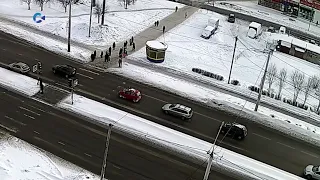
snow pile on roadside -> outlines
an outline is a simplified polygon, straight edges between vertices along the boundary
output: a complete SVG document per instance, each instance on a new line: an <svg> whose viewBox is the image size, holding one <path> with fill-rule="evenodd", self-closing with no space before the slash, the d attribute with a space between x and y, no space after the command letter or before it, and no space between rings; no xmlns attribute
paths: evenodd
<svg viewBox="0 0 320 180"><path fill-rule="evenodd" d="M197 158L203 161L209 157L207 153L211 148L212 144L207 142L180 132L163 126L126 112L92 100L79 95L74 95L74 102L72 106L70 96L61 101L57 106L75 113L77 113L100 122L105 125L110 123L114 124L114 128L129 136L137 136L157 144L164 145L165 149L175 150L187 156L193 156L193 158ZM294 180L303 179L296 176L271 166L223 148L218 146L216 146L214 150L214 160L213 164L214 168L221 169L230 174L238 175L238 178L247 179L269 179L286 180L290 179Z"/></svg>
<svg viewBox="0 0 320 180"><path fill-rule="evenodd" d="M8 89L13 89L29 96L33 96L34 95L40 91L40 88L38 84L37 86L37 80L34 79L27 76L22 75L12 71L2 68L0 68L0 85L3 86Z"/></svg>
<svg viewBox="0 0 320 180"><path fill-rule="evenodd" d="M24 141L12 136L6 135L1 135L0 140L0 175L1 179L16 180L39 179L62 180L70 180L74 179L79 180L96 180L100 179L98 176L62 159L55 156L47 152L37 148L29 144Z"/></svg>
<svg viewBox="0 0 320 180"><path fill-rule="evenodd" d="M174 12L175 6L182 7L184 5L164 0L141 0L137 1L133 4L128 5L127 9L124 8L123 3L117 0L106 1L107 12L105 18L105 25L101 26L98 22L98 18L94 15L92 17L92 26L91 37L88 37L90 6L90 1L86 0L81 3L74 4L72 8L72 21L71 40L89 45L103 46L110 45L114 42L119 42L134 36L148 27L153 24L156 20L160 20ZM33 14L39 11L40 7L31 1L31 10L27 10L27 4L21 4L19 0L2 0L0 3L0 16L10 17L10 19L22 22L46 32L60 36L64 38L68 38L68 7L66 12L64 12L64 8L56 1L52 1L44 4L44 8L41 14L46 16L46 19L40 23L35 23L32 18Z"/></svg>
<svg viewBox="0 0 320 180"><path fill-rule="evenodd" d="M262 106L259 107L258 112L253 112L254 105L251 103L239 98L215 91L211 89L197 85L189 83L180 79L175 78L143 68L126 63L123 66L120 70L119 68L109 69L110 72L122 75L126 77L131 77L136 80L155 87L160 88L195 101L201 102L210 106L238 115L244 116L248 119L267 126L289 135L320 147L320 128L305 122L269 109ZM242 114L239 112L242 108L244 106Z"/></svg>

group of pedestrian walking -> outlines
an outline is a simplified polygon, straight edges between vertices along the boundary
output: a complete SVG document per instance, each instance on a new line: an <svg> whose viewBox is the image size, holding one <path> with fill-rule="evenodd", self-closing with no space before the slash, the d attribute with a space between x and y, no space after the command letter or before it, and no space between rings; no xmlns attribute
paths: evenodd
<svg viewBox="0 0 320 180"><path fill-rule="evenodd" d="M125 58L128 54L127 50L128 46L128 41L126 40L123 45L124 46L120 48L119 51L119 58L118 63L119 67L122 67L122 58ZM132 46L132 51L136 50L135 49L135 44L133 36L129 39L129 46Z"/></svg>
<svg viewBox="0 0 320 180"><path fill-rule="evenodd" d="M159 21L155 21L154 25L157 27L159 26Z"/></svg>

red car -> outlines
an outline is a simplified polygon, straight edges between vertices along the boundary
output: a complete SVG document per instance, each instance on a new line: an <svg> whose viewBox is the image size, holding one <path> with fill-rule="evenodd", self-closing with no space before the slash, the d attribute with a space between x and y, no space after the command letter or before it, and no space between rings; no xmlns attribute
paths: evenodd
<svg viewBox="0 0 320 180"><path fill-rule="evenodd" d="M136 102L140 101L141 97L141 95L140 91L132 88L125 88L120 91L119 92L119 97L125 99L132 100L130 101Z"/></svg>

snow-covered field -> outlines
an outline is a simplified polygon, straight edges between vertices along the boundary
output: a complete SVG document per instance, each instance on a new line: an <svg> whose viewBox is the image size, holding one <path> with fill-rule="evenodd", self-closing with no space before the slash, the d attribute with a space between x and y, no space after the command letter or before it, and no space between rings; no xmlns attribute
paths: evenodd
<svg viewBox="0 0 320 180"><path fill-rule="evenodd" d="M250 92L247 87L251 85L259 86L260 80L259 75L264 69L267 58L267 53L265 53L266 43L271 42L277 37L277 35L264 32L258 39L251 39L246 36L248 28L248 23L237 19L237 23L233 24L226 21L226 17L219 14L204 10L200 10L183 23L178 26L167 33L163 39L162 35L158 40L167 42L168 48L166 54L165 62L156 64L149 62L146 58L145 48L142 48L137 52L129 56L129 58L142 62L154 67L162 67L179 71L189 74L195 78L202 79L213 82L217 84L226 85L231 64L233 47L234 47L235 35L238 35L238 39L233 69L231 79L235 79L239 80L242 86L242 91ZM308 77L318 74L320 67L316 65L298 58L279 52L274 52L269 64L275 63L278 71L283 68L287 69L287 82L291 82L290 77L291 73L295 70L299 70L305 74L305 83ZM218 31L208 40L204 39L200 37L202 31L205 27L210 17L220 18L220 23ZM192 68L198 68L224 76L224 81L220 82L211 78L200 75L192 72ZM281 96L291 100L294 92L291 83L286 83ZM314 92L311 92L306 104L310 106L316 106L319 102ZM298 102L303 102L304 98L303 90L298 97ZM276 94L278 90L277 83L274 83L272 89ZM268 85L268 82L265 82L265 89Z"/></svg>
<svg viewBox="0 0 320 180"><path fill-rule="evenodd" d="M0 176L2 180L66 180L96 180L100 179L98 176L81 168L54 155L43 150L37 148L31 145L24 141L12 136L0 133Z"/></svg>
<svg viewBox="0 0 320 180"><path fill-rule="evenodd" d="M281 14L281 11L274 10L274 9L258 5L258 1L253 0L255 1L215 1L215 7L223 8L241 13L255 17L263 19L280 24L284 26L289 27L296 29L302 30L306 33L318 36L320 35L320 26L316 26L316 24L312 23L310 25L310 29L309 26L309 21L304 19L298 18L294 18Z"/></svg>
<svg viewBox="0 0 320 180"><path fill-rule="evenodd" d="M106 125L110 123L114 125L114 129L117 129L123 133L133 136L137 136L141 138L146 139L154 144L161 144L166 149L174 150L188 156L199 159L203 161L208 158L207 152L211 150L212 144L185 134L152 122L121 110L119 110L101 103L92 100L79 95L74 95L74 102L72 106L71 102L71 98L67 97L57 105L58 107L63 108L72 112L77 113L95 120ZM273 179L282 180L295 179L297 180L301 178L268 165L215 145L214 152L215 159L214 157L213 167L223 169L231 173L235 173L244 179Z"/></svg>
<svg viewBox="0 0 320 180"><path fill-rule="evenodd" d="M120 42L137 34L152 25L156 20L160 20L165 17L171 14L176 6L181 7L184 5L164 0L137 0L134 4L128 5L127 9L124 8L123 1L115 0L110 0L106 1L107 12L105 18L105 25L101 26L98 22L98 18L94 15L92 17L92 24L91 37L88 37L90 6L90 0L80 0L81 3L72 6L72 16L71 39L77 42L80 42L89 45L103 46L110 45L114 42ZM35 23L32 18L35 12L40 12L39 6L32 2L31 5L31 10L28 10L27 4L21 4L19 0L0 0L0 16L6 16L13 20L21 21L46 32L61 36L67 38L68 34L68 7L65 13L63 6L55 0L52 0L48 3L44 4L44 8L41 14L46 16L46 19L40 23ZM97 1L98 3L103 1Z"/></svg>

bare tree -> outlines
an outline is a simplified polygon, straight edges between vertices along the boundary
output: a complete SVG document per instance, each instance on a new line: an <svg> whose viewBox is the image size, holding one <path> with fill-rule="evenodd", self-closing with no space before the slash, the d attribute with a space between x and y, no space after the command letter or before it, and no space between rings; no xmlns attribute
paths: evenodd
<svg viewBox="0 0 320 180"><path fill-rule="evenodd" d="M94 8L94 13L96 16L97 18L98 16L98 23L100 23L100 18L102 14L102 5L99 3L98 2Z"/></svg>
<svg viewBox="0 0 320 180"><path fill-rule="evenodd" d="M280 70L278 82L279 91L278 89L278 97L281 97L281 93L283 88L284 88L286 79L287 77L287 69L283 68Z"/></svg>
<svg viewBox="0 0 320 180"><path fill-rule="evenodd" d="M72 3L72 0L58 0L59 4L60 2L63 7L64 7L65 13L67 12L67 8L71 1Z"/></svg>
<svg viewBox="0 0 320 180"><path fill-rule="evenodd" d="M303 104L304 106L310 93L313 89L317 89L318 87L318 83L319 85L318 81L319 81L317 77L315 76L311 76L313 77L309 77L307 82L305 86L304 85L305 92L304 90L305 96Z"/></svg>
<svg viewBox="0 0 320 180"><path fill-rule="evenodd" d="M277 71L276 64L272 63L271 63L268 68L267 75L266 79L269 85L268 88L268 92L270 95L271 88L276 79L277 75Z"/></svg>
<svg viewBox="0 0 320 180"><path fill-rule="evenodd" d="M34 0L36 3L37 4L40 6L41 10L42 12L43 10L43 5L51 0Z"/></svg>
<svg viewBox="0 0 320 180"><path fill-rule="evenodd" d="M299 70L295 70L291 75L291 78L292 84L294 88L294 93L293 102L296 103L296 101L301 90L302 90L305 76L304 73L300 73Z"/></svg>
<svg viewBox="0 0 320 180"><path fill-rule="evenodd" d="M22 2L26 3L28 6L28 10L32 9L30 7L30 5L32 0L22 0Z"/></svg>

